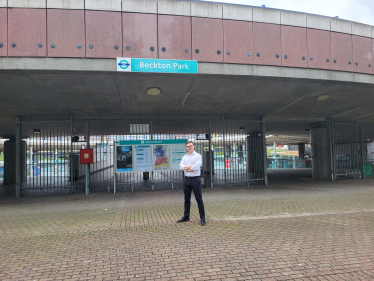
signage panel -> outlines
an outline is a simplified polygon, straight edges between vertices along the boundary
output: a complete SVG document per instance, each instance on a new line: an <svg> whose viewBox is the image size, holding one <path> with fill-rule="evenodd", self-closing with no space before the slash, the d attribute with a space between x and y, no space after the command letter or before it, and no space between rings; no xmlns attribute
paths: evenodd
<svg viewBox="0 0 374 281"><path fill-rule="evenodd" d="M133 172L134 170L133 171L132 155L133 147L129 145L125 145L127 146L118 146L116 147L116 151L117 157L115 158L116 164L116 172Z"/></svg>
<svg viewBox="0 0 374 281"><path fill-rule="evenodd" d="M141 172L146 171L150 171L151 169L152 162L151 159L151 145L136 145L135 148L135 171L139 171Z"/></svg>
<svg viewBox="0 0 374 281"><path fill-rule="evenodd" d="M117 58L117 71L128 72L141 72L164 73L194 74L198 73L198 66L197 61L187 60L175 60L153 59L131 58Z"/></svg>
<svg viewBox="0 0 374 281"><path fill-rule="evenodd" d="M174 139L170 140L147 140L125 141L115 141L115 150L116 152L114 160L115 169L116 173L138 171L136 172L157 171L178 170L180 169L179 165L182 158L186 153L185 143L188 140L184 139ZM132 157L133 153L135 157Z"/></svg>
<svg viewBox="0 0 374 281"><path fill-rule="evenodd" d="M171 169L174 170L179 170L180 168L180 163L184 155L186 155L186 149L185 144L174 144L172 145L171 146Z"/></svg>

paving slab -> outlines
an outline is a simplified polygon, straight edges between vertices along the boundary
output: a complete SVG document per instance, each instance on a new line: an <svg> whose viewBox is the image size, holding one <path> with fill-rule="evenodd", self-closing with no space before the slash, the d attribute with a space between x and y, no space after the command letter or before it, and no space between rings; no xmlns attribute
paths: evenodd
<svg viewBox="0 0 374 281"><path fill-rule="evenodd" d="M270 185L266 187L214 188L202 190L208 222L205 227L200 226L197 205L193 198L190 222L179 224L175 222L183 215L183 193L182 189L128 192L115 194L95 193L88 196L81 194L20 198L0 197L0 280L374 280L374 180L345 180L333 182L314 181L302 174L288 174L284 172L270 178Z"/></svg>

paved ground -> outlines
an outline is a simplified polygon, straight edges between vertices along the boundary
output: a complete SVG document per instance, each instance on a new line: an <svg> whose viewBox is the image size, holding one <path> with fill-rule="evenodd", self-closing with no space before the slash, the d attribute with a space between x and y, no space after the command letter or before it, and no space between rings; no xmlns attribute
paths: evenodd
<svg viewBox="0 0 374 281"><path fill-rule="evenodd" d="M18 199L0 197L0 280L210 280L374 280L374 180L328 182L314 181L302 172L293 176L287 172L271 177L272 183L269 187L220 189L204 189L203 196L206 208L208 225L200 227L196 202L193 200L192 219L189 223L175 224L183 212L183 199L182 190L167 190L130 192L116 194L97 193L87 196L81 195L30 197Z"/></svg>

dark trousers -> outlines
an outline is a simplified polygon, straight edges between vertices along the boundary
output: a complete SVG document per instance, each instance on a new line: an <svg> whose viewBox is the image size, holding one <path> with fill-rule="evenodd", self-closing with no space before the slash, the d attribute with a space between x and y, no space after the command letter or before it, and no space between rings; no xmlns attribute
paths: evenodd
<svg viewBox="0 0 374 281"><path fill-rule="evenodd" d="M205 213L204 206L202 198L202 192L201 181L200 177L192 178L190 178L184 177L183 182L183 188L185 201L184 205L185 209L184 213L184 217L188 218L190 217L191 197L191 192L193 191L196 200L198 205L200 217L201 219L205 219Z"/></svg>

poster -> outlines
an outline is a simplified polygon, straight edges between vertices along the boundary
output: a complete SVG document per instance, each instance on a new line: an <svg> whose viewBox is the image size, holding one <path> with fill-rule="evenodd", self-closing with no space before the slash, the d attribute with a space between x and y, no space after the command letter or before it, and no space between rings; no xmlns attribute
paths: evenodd
<svg viewBox="0 0 374 281"><path fill-rule="evenodd" d="M171 169L174 170L179 170L180 168L180 163L184 155L186 155L186 148L185 144L172 144L171 147Z"/></svg>
<svg viewBox="0 0 374 281"><path fill-rule="evenodd" d="M137 145L139 146L135 146L135 171L151 171L152 164L151 151L151 146L149 145Z"/></svg>
<svg viewBox="0 0 374 281"><path fill-rule="evenodd" d="M153 145L153 170L156 171L169 170L170 168L170 161L168 153L169 145L167 144L161 144L157 145Z"/></svg>
<svg viewBox="0 0 374 281"><path fill-rule="evenodd" d="M117 147L116 156L117 154L116 160L117 158L116 172L132 172L133 170L132 157L132 146L128 145L129 146L117 146Z"/></svg>

